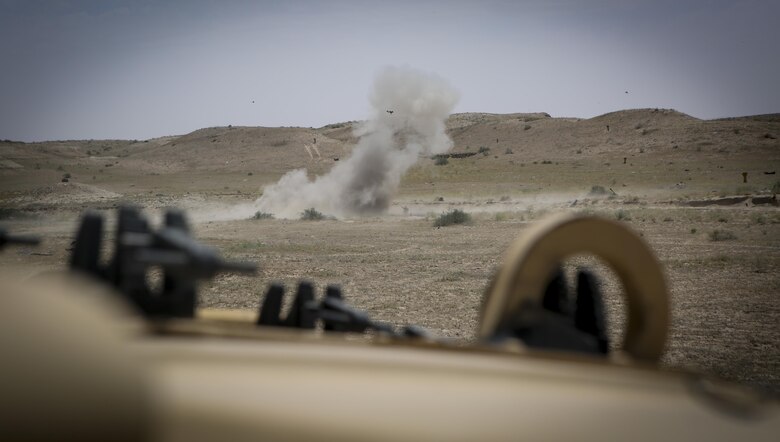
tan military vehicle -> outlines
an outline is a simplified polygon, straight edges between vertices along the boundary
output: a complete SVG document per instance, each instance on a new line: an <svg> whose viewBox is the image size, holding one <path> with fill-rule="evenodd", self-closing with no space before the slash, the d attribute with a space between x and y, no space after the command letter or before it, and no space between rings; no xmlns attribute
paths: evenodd
<svg viewBox="0 0 780 442"><path fill-rule="evenodd" d="M526 230L509 249L485 296L476 344L440 340L413 326L399 331L348 306L334 286L318 300L309 284L301 284L287 315L282 318L283 288L271 286L258 313L196 310L194 279L225 270L250 271L250 266L221 262L216 252L192 241L182 215L170 213L164 228L154 232L133 210L124 210L118 224L115 255L108 265L101 264L101 218L85 216L70 267L81 276L52 276L21 287L1 287L0 439L4 440L443 440L776 440L780 431L779 404L737 386L691 373L662 370L657 363L664 349L669 317L666 285L659 265L644 241L618 222L571 215L555 217ZM571 254L594 254L612 266L624 285L629 317L622 344L609 353L597 296L585 275L579 277L574 308L564 308L562 290L550 282L559 264ZM156 288L150 288L147 269L160 265L165 272Z"/></svg>

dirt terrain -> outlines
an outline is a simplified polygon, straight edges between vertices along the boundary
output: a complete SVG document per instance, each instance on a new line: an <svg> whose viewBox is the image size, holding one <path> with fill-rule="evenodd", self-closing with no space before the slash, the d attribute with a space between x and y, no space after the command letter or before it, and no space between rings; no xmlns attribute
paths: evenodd
<svg viewBox="0 0 780 442"><path fill-rule="evenodd" d="M231 258L258 261L262 270L257 278L225 275L203 286L201 305L222 308L255 308L269 281L282 281L291 289L302 278L322 287L329 283L341 284L349 301L375 318L397 324L420 324L438 335L473 340L482 294L506 247L528 224L560 211L589 212L624 221L648 241L663 265L672 294L672 328L664 363L669 366L696 370L738 381L770 393L780 394L780 212L775 195L780 192L780 114L705 121L668 109L641 109L615 112L590 119L554 118L542 113L501 115L474 113L452 115L446 124L455 145L447 159L421 158L402 181L400 192L387 214L382 216L319 221L263 219L233 216L235 206L251 204L263 190L289 170L304 167L312 175L324 174L339 160L348 156L356 141L351 131L357 122L338 123L319 128L222 127L201 129L189 134L148 140L89 140L36 143L0 142L0 226L16 232L42 235L42 246L5 249L0 256L0 281L25 279L41 272L64 267L79 214L88 207L109 213L121 204L133 203L157 217L163 207L176 206L189 210L196 236ZM624 314L618 281L608 272L603 274L612 338L620 336ZM452 207L472 213L472 224L434 228L433 218ZM567 264L570 270L581 264L600 265L578 257ZM305 149L316 140L317 150Z"/></svg>

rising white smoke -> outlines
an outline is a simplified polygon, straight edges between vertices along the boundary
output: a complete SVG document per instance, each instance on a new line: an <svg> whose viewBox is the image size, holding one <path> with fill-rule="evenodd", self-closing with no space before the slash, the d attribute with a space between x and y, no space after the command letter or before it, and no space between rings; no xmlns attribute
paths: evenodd
<svg viewBox="0 0 780 442"><path fill-rule="evenodd" d="M370 97L372 116L354 132L359 140L350 157L334 166L328 174L309 180L305 169L298 169L287 173L275 184L264 189L263 196L256 201L257 208L281 218L297 218L306 208L314 208L326 214L338 216L383 212L388 207L397 191L403 174L423 155L443 153L451 148L452 142L445 132L445 122L458 100L458 93L442 78L409 68L389 67L380 72L375 81Z"/></svg>

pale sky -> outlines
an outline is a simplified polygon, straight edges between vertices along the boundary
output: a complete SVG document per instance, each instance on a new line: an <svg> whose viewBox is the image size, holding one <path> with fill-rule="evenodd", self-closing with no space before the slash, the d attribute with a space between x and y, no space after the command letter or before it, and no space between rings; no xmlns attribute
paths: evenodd
<svg viewBox="0 0 780 442"><path fill-rule="evenodd" d="M590 117L625 108L673 108L702 119L780 112L780 1L618 0L359 1L139 0L0 0L0 139L31 141L59 139L140 139L185 133L204 127L234 125L263 126L316 126L368 117L368 95L375 74L386 65L406 65L442 76L459 91L461 98L455 112L547 112L556 117Z"/></svg>

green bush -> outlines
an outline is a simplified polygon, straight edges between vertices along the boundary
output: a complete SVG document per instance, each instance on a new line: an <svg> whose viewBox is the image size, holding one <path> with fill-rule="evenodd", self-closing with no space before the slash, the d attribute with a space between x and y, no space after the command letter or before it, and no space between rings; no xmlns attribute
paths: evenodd
<svg viewBox="0 0 780 442"><path fill-rule="evenodd" d="M468 224L472 222L471 216L467 213L459 209L454 209L440 215L435 219L434 223L434 227L440 227L452 225L457 224Z"/></svg>
<svg viewBox="0 0 780 442"><path fill-rule="evenodd" d="M301 215L301 220L310 221L316 221L325 219L325 216L314 208L310 208L303 211Z"/></svg>
<svg viewBox="0 0 780 442"><path fill-rule="evenodd" d="M603 186L597 185L593 185L589 193L589 195L606 195L608 192Z"/></svg>
<svg viewBox="0 0 780 442"><path fill-rule="evenodd" d="M264 212L260 211L256 211L252 218L253 219L258 220L269 219L273 219L274 215L271 213Z"/></svg>
<svg viewBox="0 0 780 442"><path fill-rule="evenodd" d="M631 221L630 213L627 211L621 209L617 211L615 215L617 220L624 221Z"/></svg>
<svg viewBox="0 0 780 442"><path fill-rule="evenodd" d="M438 166L443 166L448 164L448 158L445 156L437 156L435 160L435 165Z"/></svg>

